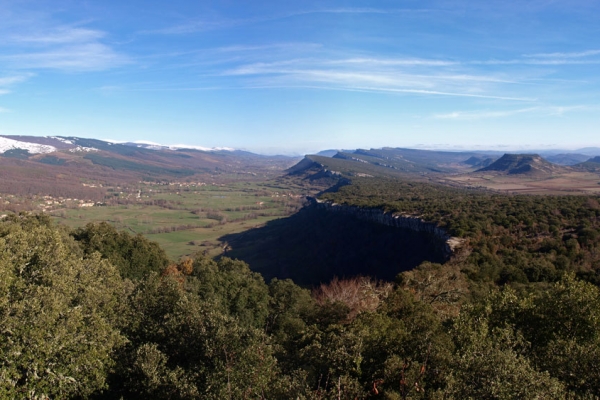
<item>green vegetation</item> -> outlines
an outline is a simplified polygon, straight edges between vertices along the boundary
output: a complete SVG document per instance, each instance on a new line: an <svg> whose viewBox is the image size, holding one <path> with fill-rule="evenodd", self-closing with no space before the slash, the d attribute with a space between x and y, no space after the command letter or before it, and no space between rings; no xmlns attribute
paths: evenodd
<svg viewBox="0 0 600 400"><path fill-rule="evenodd" d="M119 270L120 275L124 278L133 279L139 279L151 272L160 272L167 267L169 260L163 249L156 243L150 241L140 234L132 236L125 232L119 232L105 221L99 224L88 223L85 227L74 230L71 235L81 246L85 255L100 254Z"/></svg>
<svg viewBox="0 0 600 400"><path fill-rule="evenodd" d="M389 399L540 398L594 398L600 395L600 377L597 361L600 351L600 289L568 274L541 290L496 288L472 301L466 291L465 276L435 264L426 264L401 275L395 286L361 278L332 282L311 293L288 280L273 280L267 284L243 262L223 258L217 262L200 256L167 266L159 273L145 270L130 281L109 260L127 260L132 250L146 247L123 233L117 234L107 225L86 227L89 236L104 234L132 245L123 247L121 255L110 240L99 244L100 252L92 252L88 240L74 241L66 228L53 226L48 218L22 215L10 217L0 224L0 395L4 398L169 398L346 399L385 398Z"/></svg>
<svg viewBox="0 0 600 400"><path fill-rule="evenodd" d="M427 221L433 222L446 229L453 235L467 239L469 255L459 261L462 269L472 280L480 282L494 282L498 284L556 281L567 272L574 272L581 278L600 285L600 206L597 196L556 196L506 195L490 192L451 188L435 184L397 180L354 178L352 184L342 187L338 191L325 194L321 197L338 203L362 207L376 208L418 216Z"/></svg>
<svg viewBox="0 0 600 400"><path fill-rule="evenodd" d="M319 176L312 180L300 175L267 183L193 184L139 184L107 188L104 206L57 208L52 211L66 225L55 225L47 215L10 214L0 222L0 398L317 399L524 399L557 398L590 399L600 397L600 203L595 196L520 196L453 188L422 181L367 177L342 171L341 184L319 196L337 203L411 215L433 223L464 240L462 249L450 260L422 257L392 281L384 282L359 275L367 265L388 273L420 249L430 257L435 251L428 240L404 237L391 227L378 227L312 207L279 221L271 221L296 212L309 186L341 178L331 166L347 166L347 159L330 161L328 175L309 165ZM299 271L293 278L305 284L328 279L326 272L344 276L308 290L283 277L281 266ZM223 253L251 260L251 264L223 257ZM154 238L173 243L163 250ZM247 232L241 231L267 221L266 226ZM180 243L189 251L172 250Z"/></svg>
<svg viewBox="0 0 600 400"><path fill-rule="evenodd" d="M2 153L2 157L10 158L23 159L28 159L31 155L28 150L16 148L12 149L10 149Z"/></svg>
<svg viewBox="0 0 600 400"><path fill-rule="evenodd" d="M105 200L102 204L89 207L80 207L78 202L70 206L61 206L47 211L62 223L74 228L80 228L91 222L95 223L106 222L118 229L127 231L134 234L141 234L158 243L164 248L171 259L178 259L182 256L203 252L212 256L220 255L225 245L218 239L225 235L241 232L262 225L271 220L292 214L300 208L306 189L288 184L280 185L275 182L243 182L223 184L195 182L191 183L180 182L175 184L141 184L108 188Z"/></svg>
<svg viewBox="0 0 600 400"><path fill-rule="evenodd" d="M66 160L55 156L49 155L48 155L39 159L38 161L45 164L52 165L61 165L65 164Z"/></svg>

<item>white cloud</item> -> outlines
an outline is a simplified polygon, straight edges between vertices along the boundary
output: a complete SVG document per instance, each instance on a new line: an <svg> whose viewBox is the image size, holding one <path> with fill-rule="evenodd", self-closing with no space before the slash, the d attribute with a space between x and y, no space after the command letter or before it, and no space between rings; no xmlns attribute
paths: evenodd
<svg viewBox="0 0 600 400"><path fill-rule="evenodd" d="M17 75L0 77L0 95L3 95L11 93L11 90L7 89L7 88L24 81L28 79L33 74L20 74L22 75Z"/></svg>
<svg viewBox="0 0 600 400"><path fill-rule="evenodd" d="M23 52L0 57L0 59L12 65L16 68L35 69L57 69L71 71L80 71L103 70L126 64L130 62L129 58L117 53L107 46L100 43L83 43L78 45L62 46L41 51L37 51Z"/></svg>
<svg viewBox="0 0 600 400"><path fill-rule="evenodd" d="M458 72L459 63L440 60L412 59L349 58L336 60L312 58L300 58L269 62L243 63L221 72L220 76L238 77L238 84L247 87L260 88L290 88L295 87L332 89L395 93L410 93L423 95L454 96L519 101L535 101L531 97L502 94L504 84L515 84L522 83L518 78L506 79L503 75L463 73ZM452 73L443 73L447 70Z"/></svg>
<svg viewBox="0 0 600 400"><path fill-rule="evenodd" d="M561 52L549 53L527 54L523 55L524 57L533 58L576 58L587 57L596 55L600 55L600 50L587 50L585 51L577 52L559 53Z"/></svg>
<svg viewBox="0 0 600 400"><path fill-rule="evenodd" d="M0 113L5 113L12 112L8 109L3 107L0 107Z"/></svg>
<svg viewBox="0 0 600 400"><path fill-rule="evenodd" d="M485 110L481 111L457 111L449 113L443 114L438 114L433 116L433 118L438 119L465 120L472 120L494 118L498 118L510 116L518 114L527 113L539 110L539 107L533 107L527 108L514 110L492 111Z"/></svg>
<svg viewBox="0 0 600 400"><path fill-rule="evenodd" d="M365 90L384 92L399 93L409 93L427 95L446 96L465 97L502 100L515 101L532 102L538 100L534 98L520 97L501 96L480 94L476 94L465 92L449 92L430 90L404 89L382 88L361 88Z"/></svg>
<svg viewBox="0 0 600 400"><path fill-rule="evenodd" d="M539 106L527 108L508 110L499 110L495 111L489 110L463 111L459 111L443 114L437 114L432 117L435 119L460 120L473 120L495 118L500 118L523 114L533 113L541 115L552 116L562 116L567 113L574 111L589 111L600 110L600 105L574 105L572 106Z"/></svg>
<svg viewBox="0 0 600 400"><path fill-rule="evenodd" d="M464 64L481 65L517 65L521 64L526 65L575 65L596 64L600 64L600 58L589 58L591 57L600 55L600 50L585 50L587 51L573 52L536 53L534 54L524 54L521 58L502 60L503 59L480 60L474 60L466 62Z"/></svg>
<svg viewBox="0 0 600 400"><path fill-rule="evenodd" d="M25 75L20 75L10 76L0 77L0 87L5 87L13 85L19 83L23 82L29 78L33 74L23 74Z"/></svg>
<svg viewBox="0 0 600 400"><path fill-rule="evenodd" d="M175 25L162 28L146 30L141 31L137 33L144 34L173 35L179 35L190 34L233 27L244 23L246 20L238 20L219 18L209 20L197 19L189 20Z"/></svg>
<svg viewBox="0 0 600 400"><path fill-rule="evenodd" d="M287 43L277 43L257 45L234 45L221 47L214 49L218 52L228 53L231 52L254 52L262 50L270 50L274 49L285 50L292 50L296 51L303 50L312 50L324 47L319 43L289 42Z"/></svg>
<svg viewBox="0 0 600 400"><path fill-rule="evenodd" d="M359 64L366 65L389 66L448 66L457 65L460 63L453 61L439 60L417 59L410 58L406 59L389 59L367 58L351 58L349 59L337 60L329 61L330 64Z"/></svg>
<svg viewBox="0 0 600 400"><path fill-rule="evenodd" d="M96 41L104 37L105 33L100 31L81 28L59 27L48 32L30 33L23 35L18 34L9 37L8 40L19 43L34 44L62 44L87 43Z"/></svg>
<svg viewBox="0 0 600 400"><path fill-rule="evenodd" d="M130 62L129 58L119 53L102 41L107 35L103 31L71 26L57 26L45 27L41 22L39 28L28 26L14 29L21 32L8 34L4 33L4 40L0 47L5 47L0 56L0 62L13 69L56 69L70 71L79 71L102 70L113 68Z"/></svg>

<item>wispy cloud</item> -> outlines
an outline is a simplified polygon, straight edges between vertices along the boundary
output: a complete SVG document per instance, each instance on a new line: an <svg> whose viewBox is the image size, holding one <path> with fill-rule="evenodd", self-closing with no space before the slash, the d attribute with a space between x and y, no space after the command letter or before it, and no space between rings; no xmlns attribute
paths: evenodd
<svg viewBox="0 0 600 400"><path fill-rule="evenodd" d="M383 88L363 88L366 90L383 92L400 93L409 93L425 95L447 96L458 97L465 97L487 99L503 100L525 102L532 102L537 100L536 98L518 97L503 96L495 95L477 94L465 92L448 92L432 90L405 89Z"/></svg>
<svg viewBox="0 0 600 400"><path fill-rule="evenodd" d="M579 58L592 56L596 55L600 55L600 50L587 50L585 51L576 52L560 53L562 52L548 53L526 54L522 57L533 58Z"/></svg>
<svg viewBox="0 0 600 400"><path fill-rule="evenodd" d="M85 43L94 42L106 36L105 32L83 28L63 27L59 27L48 32L43 32L23 34L17 34L9 36L7 40L14 42L26 44L62 44Z"/></svg>
<svg viewBox="0 0 600 400"><path fill-rule="evenodd" d="M577 111L600 111L600 105L575 105L571 106L552 106L544 108L544 109L549 115L560 116L570 112Z"/></svg>
<svg viewBox="0 0 600 400"><path fill-rule="evenodd" d="M600 64L600 51L595 49L569 53L533 53L505 59L471 60L458 56L422 57L407 55L373 52L363 49L347 50L333 47L320 43L303 42L263 43L253 44L235 44L164 56L179 60L178 68L196 68L203 80L201 84L195 83L189 87L208 87L260 89L271 88L287 88L377 92L382 93L403 93L424 96L447 96L525 102L535 102L549 92L545 89L553 84L552 76L560 65ZM564 79L560 81L563 90L570 84L576 84L572 79ZM459 114L454 118L473 118L473 116ZM549 68L526 68L531 65ZM488 114L489 119L497 114Z"/></svg>
<svg viewBox="0 0 600 400"><path fill-rule="evenodd" d="M429 59L400 58L390 59L370 57L334 59L309 58L287 59L272 62L240 63L233 67L222 71L218 74L225 77L237 77L240 84L254 88L279 87L307 87L316 88L320 86L327 90L334 88L341 90L354 90L391 93L409 93L422 95L453 96L519 101L535 101L531 96L517 96L504 93L503 85L522 83L517 79L508 79L492 74L478 74L456 73L457 68L462 68L459 63L452 61Z"/></svg>
<svg viewBox="0 0 600 400"><path fill-rule="evenodd" d="M496 59L488 60L466 61L464 64L481 65L577 65L596 64L600 64L600 59L592 60L585 60L565 58L541 58L537 59L531 58L527 58L523 59L497 60Z"/></svg>
<svg viewBox="0 0 600 400"><path fill-rule="evenodd" d="M365 7L343 7L339 8L329 8L302 10L292 12L268 15L258 17L238 18L238 19L219 17L214 17L210 19L189 19L177 24L162 28L143 30L137 33L144 34L153 34L176 35L191 34L214 30L231 28L239 26L304 16L314 14L415 14L435 12L440 12L440 10L420 9L384 9Z"/></svg>
<svg viewBox="0 0 600 400"><path fill-rule="evenodd" d="M457 111L449 113L432 115L434 119L457 120L473 120L510 117L521 114L535 114L549 116L562 116L568 112L577 111L581 111L600 110L600 106L596 105L574 105L572 106L539 106L519 109L507 110L486 110L464 111Z"/></svg>
<svg viewBox="0 0 600 400"><path fill-rule="evenodd" d="M261 51L270 50L282 50L303 51L320 49L324 46L320 43L300 42L288 42L286 43L276 43L256 45L235 45L219 47L214 49L215 52L230 53L240 53Z"/></svg>
<svg viewBox="0 0 600 400"><path fill-rule="evenodd" d="M137 33L141 34L172 35L178 35L189 34L233 27L244 23L244 20L224 19L213 20L195 19L194 20L190 20L174 25L162 28L142 30Z"/></svg>
<svg viewBox="0 0 600 400"><path fill-rule="evenodd" d="M107 35L102 31L84 28L68 26L59 26L45 29L40 29L36 31L30 30L25 33L16 33L5 36L4 47L7 49L1 52L0 61L14 69L56 69L68 71L80 71L103 70L123 65L132 62L128 57L115 51L112 47L102 41Z"/></svg>
<svg viewBox="0 0 600 400"><path fill-rule="evenodd" d="M56 69L70 71L84 71L103 70L123 65L130 62L129 58L115 52L109 47L99 43L86 43L79 45L67 46L41 51L23 52L0 57L0 61L1 59L17 68L34 69Z"/></svg>
<svg viewBox="0 0 600 400"><path fill-rule="evenodd" d="M12 112L8 109L3 107L0 107L0 113L7 113Z"/></svg>
<svg viewBox="0 0 600 400"><path fill-rule="evenodd" d="M366 58L350 58L348 59L335 60L329 61L330 64L351 65L389 66L448 66L459 65L459 62L442 60L428 59L417 59L413 58L399 59Z"/></svg>
<svg viewBox="0 0 600 400"><path fill-rule="evenodd" d="M528 113L539 110L539 107L532 107L530 108L526 108L513 110L495 111L486 110L474 111L457 111L449 113L443 114L437 114L432 117L435 119L464 120L472 120L494 118L499 118L511 116L518 114Z"/></svg>
<svg viewBox="0 0 600 400"><path fill-rule="evenodd" d="M9 88L19 83L26 81L29 77L34 74L19 74L21 75L16 75L0 77L0 95L5 95L11 93L11 91Z"/></svg>
<svg viewBox="0 0 600 400"><path fill-rule="evenodd" d="M516 65L520 64L529 65L575 65L596 64L600 64L600 57L593 57L600 55L600 50L594 49L575 52L561 52L545 53L523 54L520 58L501 60L503 59L479 60L469 61L465 64L484 65Z"/></svg>
<svg viewBox="0 0 600 400"><path fill-rule="evenodd" d="M16 75L10 76L0 77L0 87L5 87L20 83L26 81L30 76L31 78L32 74L19 74L21 75Z"/></svg>

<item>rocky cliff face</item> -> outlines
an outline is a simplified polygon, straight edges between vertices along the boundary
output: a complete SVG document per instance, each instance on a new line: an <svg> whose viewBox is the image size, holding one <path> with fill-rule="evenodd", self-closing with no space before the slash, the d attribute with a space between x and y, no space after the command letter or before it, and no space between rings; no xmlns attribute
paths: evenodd
<svg viewBox="0 0 600 400"><path fill-rule="evenodd" d="M415 216L387 213L380 209L372 208L365 208L354 206L348 206L335 203L328 201L324 201L311 197L307 197L312 206L334 212L350 215L359 219L385 225L414 231L427 233L439 241L440 245L443 245L443 253L449 259L463 244L464 240L459 238L450 236L447 231L433 223L427 222L420 218Z"/></svg>

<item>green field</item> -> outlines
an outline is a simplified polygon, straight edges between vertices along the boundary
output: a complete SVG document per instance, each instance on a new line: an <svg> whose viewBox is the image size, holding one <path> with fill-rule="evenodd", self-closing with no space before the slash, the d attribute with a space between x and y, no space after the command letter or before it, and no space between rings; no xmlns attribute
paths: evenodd
<svg viewBox="0 0 600 400"><path fill-rule="evenodd" d="M275 182L235 182L230 184L178 185L139 184L135 186L114 188L110 189L106 204L101 206L60 208L52 211L57 221L73 228L83 226L90 222L107 221L117 228L126 230L132 233L140 233L159 243L174 260L186 255L191 255L201 252L214 256L221 254L227 244L217 240L223 235L240 232L262 225L271 220L287 216L298 210L306 193L306 189Z"/></svg>

